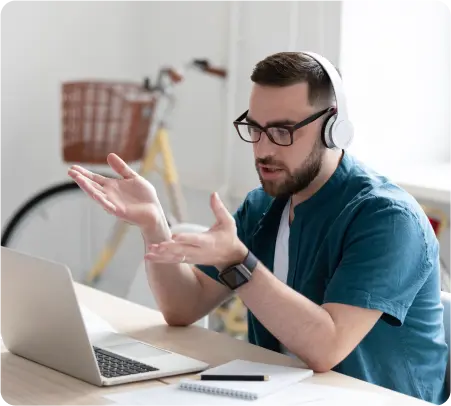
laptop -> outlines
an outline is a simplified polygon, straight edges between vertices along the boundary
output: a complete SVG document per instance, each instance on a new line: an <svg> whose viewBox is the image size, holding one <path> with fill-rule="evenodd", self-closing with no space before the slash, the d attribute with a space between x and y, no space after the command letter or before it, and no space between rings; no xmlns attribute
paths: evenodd
<svg viewBox="0 0 451 406"><path fill-rule="evenodd" d="M66 265L33 256L5 247L1 247L1 334L5 347L12 353L97 386L108 386L202 371L210 366L205 363L134 339L126 335L106 331L89 337L77 299L70 270Z"/></svg>

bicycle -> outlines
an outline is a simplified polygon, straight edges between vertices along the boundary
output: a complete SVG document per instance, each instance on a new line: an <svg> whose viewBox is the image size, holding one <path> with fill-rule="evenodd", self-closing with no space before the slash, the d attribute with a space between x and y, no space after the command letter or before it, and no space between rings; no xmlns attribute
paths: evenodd
<svg viewBox="0 0 451 406"><path fill-rule="evenodd" d="M143 178L153 171L162 178L167 189L170 205L170 211L165 211L166 220L171 228L177 227L186 231L198 232L206 229L199 225L187 223L185 199L181 191L177 170L170 144L166 118L175 103L174 89L183 79L183 74L171 67L164 67L159 70L155 86L147 77L141 86L133 83L115 82L69 82L63 84L63 120L64 162L79 163L104 164L108 153L116 152L128 163L142 161L138 172ZM13 246L18 237L27 235L27 221L38 215L40 210L48 215L65 198L70 197L69 201L73 201L74 196L85 198L84 194L74 181L64 181L39 192L26 201L13 215L6 224L1 239L1 246ZM115 223L104 247L86 276L84 283L91 286L97 283L118 250L130 225L115 218ZM113 125L114 107L113 100L120 98L124 103L125 93L128 98L128 116L123 119L129 126L125 135L116 131L116 138L108 139L106 125L102 129L103 137L94 142L96 125L102 122L100 116L107 119L103 122ZM186 65L185 69L196 68L202 72L222 78L226 78L226 71L221 68L213 67L208 60L196 59ZM86 127L85 108L89 106L89 99L96 108L91 109L91 119ZM107 108L102 111L99 100L102 94L108 98ZM91 130L90 144L86 139L86 128ZM162 167L157 166L156 160L160 155L162 159ZM91 89L93 94L86 96ZM80 131L74 132L75 126Z"/></svg>

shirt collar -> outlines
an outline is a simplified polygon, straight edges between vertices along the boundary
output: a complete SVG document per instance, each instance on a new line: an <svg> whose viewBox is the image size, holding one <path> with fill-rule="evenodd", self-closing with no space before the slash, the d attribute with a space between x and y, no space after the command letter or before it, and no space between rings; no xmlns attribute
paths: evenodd
<svg viewBox="0 0 451 406"><path fill-rule="evenodd" d="M342 158L337 168L328 180L315 194L305 201L295 206L294 211L295 215L308 211L312 208L316 208L331 200L341 189L348 176L353 163L352 157L344 150ZM272 224L274 226L279 225L280 217L290 197L284 197L282 198L273 198L267 209L264 213L258 224L254 235L258 233L262 228Z"/></svg>

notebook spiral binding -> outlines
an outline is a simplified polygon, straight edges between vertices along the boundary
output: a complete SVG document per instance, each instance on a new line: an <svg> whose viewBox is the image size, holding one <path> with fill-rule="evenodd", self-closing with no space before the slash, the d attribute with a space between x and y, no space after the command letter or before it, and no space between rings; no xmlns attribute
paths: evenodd
<svg viewBox="0 0 451 406"><path fill-rule="evenodd" d="M192 385L188 383L181 383L179 388L203 393L226 396L239 398L247 400L257 400L257 395L242 391L226 389L222 388L204 387L197 385Z"/></svg>

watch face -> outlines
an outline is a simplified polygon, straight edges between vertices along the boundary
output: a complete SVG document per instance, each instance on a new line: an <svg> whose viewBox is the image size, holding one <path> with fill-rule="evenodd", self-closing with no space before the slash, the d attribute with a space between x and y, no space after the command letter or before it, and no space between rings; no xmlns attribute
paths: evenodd
<svg viewBox="0 0 451 406"><path fill-rule="evenodd" d="M239 271L234 267L228 269L221 273L221 278L227 286L231 287L229 288L235 289L244 284L249 280Z"/></svg>

